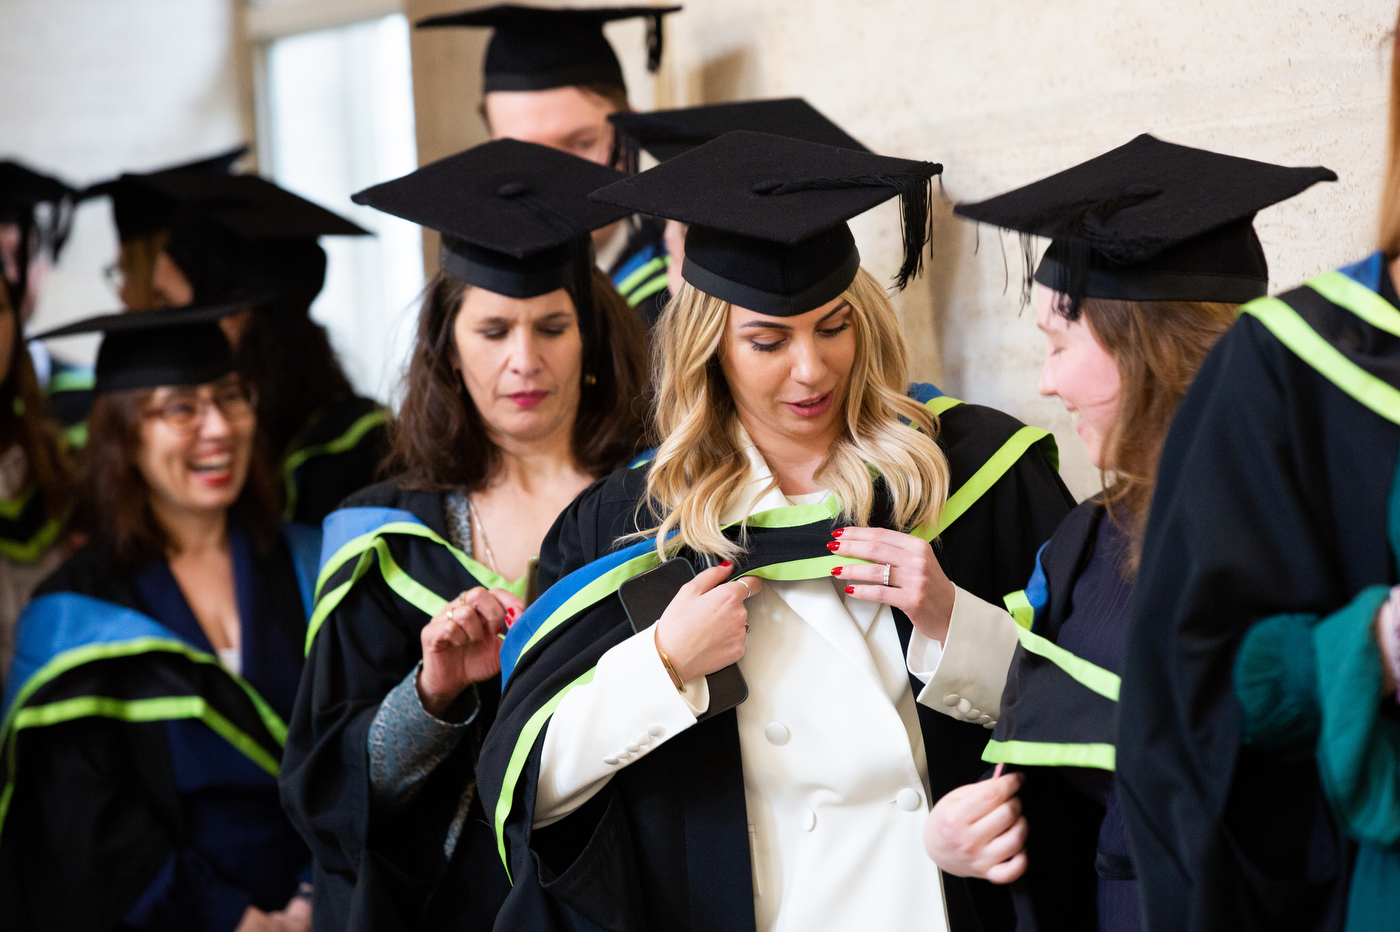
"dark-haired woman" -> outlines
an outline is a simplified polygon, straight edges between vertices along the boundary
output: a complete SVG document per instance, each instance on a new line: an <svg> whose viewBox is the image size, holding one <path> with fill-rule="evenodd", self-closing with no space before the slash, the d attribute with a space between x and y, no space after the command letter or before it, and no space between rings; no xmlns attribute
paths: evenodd
<svg viewBox="0 0 1400 932"><path fill-rule="evenodd" d="M589 259L588 232L626 214L588 203L586 193L621 176L612 170L534 144L498 140L457 155L355 196L360 201L442 230L441 270L426 293L400 411L391 434L397 477L353 496L327 519L323 566L306 670L290 732L282 798L316 855L317 929L490 929L508 887L476 790L474 765L500 693L498 635L529 599L534 559L553 520L580 491L633 455L642 434L641 401L645 393L645 337L641 324Z"/></svg>
<svg viewBox="0 0 1400 932"><path fill-rule="evenodd" d="M0 813L0 923L12 930L292 930L309 928L309 853L280 809L276 781L282 744L299 676L318 536L280 523L273 481L257 455L256 399L236 372L228 343L213 320L196 310L108 316L64 328L63 333L106 331L96 366L96 391L81 485L94 526L92 539L43 584L20 620L3 725L6 782Z"/></svg>
<svg viewBox="0 0 1400 932"><path fill-rule="evenodd" d="M1177 407L1211 348L1233 323L1239 303L1266 291L1269 271L1251 222L1255 212L1334 176L1325 169L1291 169L1233 158L1140 136L1127 145L1060 174L988 201L957 208L966 216L1025 233L1054 236L1035 276L1037 322L1048 343L1039 391L1058 397L1075 418L1090 459L1105 475L1107 488L1072 511L1039 554L1035 573L1025 591L1008 596L1007 605L1022 624L995 731L983 760L1011 766L1016 772L960 787L943 797L931 812L924 836L929 853L946 872L1013 884L1019 929L1136 932L1144 926L1123 812L1114 793L1116 703L1132 597L1161 450ZM1156 192L1134 203L1107 205L1095 192L1135 189ZM1165 190L1164 178L1216 179L1230 194L1218 198L1204 182ZM1109 217L1114 231L1086 245L1083 228ZM1168 237L1160 210L1196 218ZM1159 244L1146 256L1126 253L1154 236Z"/></svg>
<svg viewBox="0 0 1400 932"><path fill-rule="evenodd" d="M133 181L179 205L152 272L155 288L175 306L259 297L256 307L225 320L224 330L234 348L240 373L259 389L258 418L282 489L284 518L315 528L346 496L372 483L387 449L385 434L386 412L373 400L357 396L338 360L326 330L310 317L309 309L326 282L327 257L317 238L329 235L365 235L362 228L259 177L188 171L157 173Z"/></svg>
<svg viewBox="0 0 1400 932"><path fill-rule="evenodd" d="M71 472L62 440L56 428L45 417L45 403L21 336L19 320L11 307L6 289L0 289L0 690L5 686L5 674L14 652L14 627L35 586L55 569L64 557L60 544L70 511Z"/></svg>

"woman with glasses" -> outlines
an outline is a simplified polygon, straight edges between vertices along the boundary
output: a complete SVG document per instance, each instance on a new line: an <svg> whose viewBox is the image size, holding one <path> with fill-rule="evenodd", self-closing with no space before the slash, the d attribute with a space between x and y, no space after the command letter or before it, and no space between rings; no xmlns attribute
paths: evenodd
<svg viewBox="0 0 1400 932"><path fill-rule="evenodd" d="M95 317L49 335L104 332L81 480L82 497L93 531L91 540L43 584L20 620L2 724L5 784L0 804L0 924L7 929L273 930L309 928L309 854L279 806L276 781L285 731L301 669L310 585L319 546L317 535L280 524L274 483L260 456L255 392L241 380L218 321L239 305Z"/></svg>

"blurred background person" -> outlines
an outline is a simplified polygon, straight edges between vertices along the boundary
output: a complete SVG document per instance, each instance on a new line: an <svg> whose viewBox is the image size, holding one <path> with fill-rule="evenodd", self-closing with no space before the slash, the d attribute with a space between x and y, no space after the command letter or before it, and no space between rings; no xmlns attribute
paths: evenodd
<svg viewBox="0 0 1400 932"><path fill-rule="evenodd" d="M647 65L650 72L658 70L663 50L663 18L681 6L649 6L578 8L547 8L513 4L500 5L427 18L416 23L418 28L469 27L494 29L484 59L483 97L480 112L492 139L515 139L545 145L603 165L620 168L610 114L632 110L620 62L602 30L606 23L644 17L647 21ZM627 303L650 327L670 298L662 220L635 215L593 232L597 262Z"/></svg>
<svg viewBox="0 0 1400 932"><path fill-rule="evenodd" d="M139 183L177 204L163 248L155 258L153 285L175 305L258 298L252 309L226 318L222 325L233 346L240 372L258 390L259 418L281 486L284 518L315 527L348 495L372 483L387 449L384 430L387 414L376 401L356 395L337 358L325 329L309 317L309 307L325 283L326 253L317 240L322 236L360 236L367 232L355 224L257 176L183 171L142 177Z"/></svg>
<svg viewBox="0 0 1400 932"><path fill-rule="evenodd" d="M587 193L622 176L614 170L534 144L505 139L482 145L356 195L356 200L441 232L440 271L425 295L403 403L391 430L394 478L356 494L326 520L325 564L303 684L290 730L283 790L286 807L317 856L317 928L488 930L509 887L476 787L475 763L500 695L498 635L533 597L535 558L554 519L581 490L634 456L643 433L646 377L645 330L591 260L590 230L614 222L627 211L588 202Z"/></svg>
<svg viewBox="0 0 1400 932"><path fill-rule="evenodd" d="M96 365L96 394L80 485L95 526L91 540L45 582L21 618L5 702L6 806L0 828L0 912L6 929L113 929L267 930L309 928L309 855L278 804L276 776L299 673L320 535L280 521L273 478L255 448L259 441L254 392L241 377L217 320L241 308L227 306L90 318L45 336L105 332Z"/></svg>

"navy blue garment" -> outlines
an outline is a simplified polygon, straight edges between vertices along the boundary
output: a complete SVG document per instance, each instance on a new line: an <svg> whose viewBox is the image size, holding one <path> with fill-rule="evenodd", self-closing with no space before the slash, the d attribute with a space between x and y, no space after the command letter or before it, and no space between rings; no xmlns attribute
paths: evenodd
<svg viewBox="0 0 1400 932"><path fill-rule="evenodd" d="M250 904L266 911L280 911L310 874L310 853L281 809L276 779L198 720L174 720L165 722L175 782L186 825L185 843L171 852L163 868L126 916L126 924L141 928L232 930ZM241 674L285 722L290 716L301 671L302 644L281 626L271 623L273 595L256 569L247 536L233 526L230 539L241 634ZM158 561L133 578L134 585L149 615L196 649L215 653L165 560Z"/></svg>
<svg viewBox="0 0 1400 932"><path fill-rule="evenodd" d="M1122 670L1132 587L1124 578L1123 567L1129 544L1126 533L1108 516L1099 522L1092 553L1073 586L1070 612L1060 629L1057 643L1076 655L1112 672ZM1070 777L1070 781L1104 807L1105 813L1098 835L1098 929L1102 932L1136 932L1141 927L1136 890L1124 821L1113 791L1111 774L1077 770Z"/></svg>

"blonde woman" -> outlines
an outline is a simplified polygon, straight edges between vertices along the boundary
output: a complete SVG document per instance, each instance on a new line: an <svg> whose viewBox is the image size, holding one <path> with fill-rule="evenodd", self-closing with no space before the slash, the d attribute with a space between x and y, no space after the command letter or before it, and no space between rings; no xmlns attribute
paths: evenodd
<svg viewBox="0 0 1400 932"><path fill-rule="evenodd" d="M1036 550L1073 504L1039 442L1047 436L999 413L958 403L923 385L907 393L907 349L884 289L863 269L845 220L900 192L906 220L903 283L918 271L933 166L752 133L733 133L592 195L598 200L689 224L683 285L656 332L657 449L649 460L593 485L557 521L541 553L542 599L511 629L502 656L507 688L477 769L484 800L515 886L500 915L512 927L567 928L574 915L606 928L1010 928L1009 906L983 881L948 880L920 856L922 816L949 782L977 772L1015 636L1010 618L987 602L1032 565ZM670 599L656 624L634 633L617 591L620 582L679 555L700 571ZM743 701L709 677L736 663L748 688Z"/></svg>

